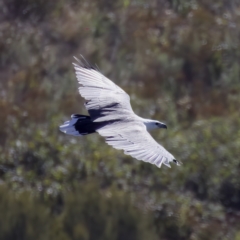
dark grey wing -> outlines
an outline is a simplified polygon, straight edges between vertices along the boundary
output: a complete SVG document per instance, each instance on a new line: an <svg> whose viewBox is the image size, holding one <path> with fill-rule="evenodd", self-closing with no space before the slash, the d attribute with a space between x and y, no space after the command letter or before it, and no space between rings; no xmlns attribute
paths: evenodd
<svg viewBox="0 0 240 240"><path fill-rule="evenodd" d="M107 143L115 148L124 150L124 153L133 157L140 160L154 164L159 167L163 164L170 167L169 161L170 162L174 160L174 156L168 152L165 148L158 144L147 131L145 126L142 122L135 120L129 120L125 121L117 122L107 125L97 130L97 132L105 138Z"/></svg>
<svg viewBox="0 0 240 240"><path fill-rule="evenodd" d="M74 63L77 79L80 85L79 90L82 97L86 99L85 105L90 115L94 122L108 121L113 120L120 120L125 118L128 116L133 116L134 114L130 104L130 98L128 94L109 79L107 78L98 71L92 68L84 67L79 64Z"/></svg>

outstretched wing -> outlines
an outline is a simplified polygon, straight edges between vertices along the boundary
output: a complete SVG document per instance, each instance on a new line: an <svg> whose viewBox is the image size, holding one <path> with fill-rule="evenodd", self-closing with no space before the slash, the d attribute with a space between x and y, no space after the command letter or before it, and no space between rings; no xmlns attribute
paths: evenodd
<svg viewBox="0 0 240 240"><path fill-rule="evenodd" d="M145 126L142 122L135 120L126 120L128 121L117 122L104 126L96 131L105 138L107 143L115 148L124 150L124 153L133 157L140 160L154 164L160 168L162 164L164 164L169 167L170 167L169 161L170 162L174 160L174 156L168 152L165 148L158 144L147 131Z"/></svg>
<svg viewBox="0 0 240 240"><path fill-rule="evenodd" d="M147 131L145 125L139 120L138 120L131 107L130 102L130 98L128 94L109 79L107 78L98 71L88 66L83 66L83 64L74 64L77 78L80 85L79 89L80 95L86 99L85 105L91 117L94 122L101 122L105 121L109 123L96 130L101 136L105 137L107 143L115 148L124 150L124 153L137 159L157 165L159 167L164 164L170 167L169 162L173 161L174 157L164 148L155 141Z"/></svg>
<svg viewBox="0 0 240 240"><path fill-rule="evenodd" d="M77 79L80 85L79 89L80 95L86 99L85 107L86 107L93 121L96 122L106 121L113 120L120 120L126 118L126 114L127 115L133 116L134 114L130 104L130 98L128 94L122 89L115 84L98 71L88 66L83 66L79 60L79 64L73 63L76 73Z"/></svg>

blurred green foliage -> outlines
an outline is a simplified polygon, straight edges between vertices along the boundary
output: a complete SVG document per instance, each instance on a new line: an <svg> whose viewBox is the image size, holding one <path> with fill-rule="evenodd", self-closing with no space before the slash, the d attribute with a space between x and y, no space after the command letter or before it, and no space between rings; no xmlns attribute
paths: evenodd
<svg viewBox="0 0 240 240"><path fill-rule="evenodd" d="M154 239L178 240L185 239L240 239L240 161L239 157L240 141L239 95L240 91L240 5L238 1L217 0L213 2L202 0L168 0L140 1L116 0L84 1L0 0L0 174L0 213L0 239L56 239L60 240L89 239ZM86 113L82 100L78 93L73 69L71 65L73 55L83 54L88 61L99 66L102 72L118 84L130 94L134 111L144 117L157 119L168 124L168 130L153 133L154 138L184 163L182 167L161 168L133 159L110 147L96 134L80 138L63 135L57 127L73 113Z"/></svg>
<svg viewBox="0 0 240 240"><path fill-rule="evenodd" d="M49 208L50 204L43 198L37 199L31 196L30 192L24 191L20 193L9 193L6 188L1 187L0 191L1 195L0 205L1 213L4 218L1 218L0 233L1 239L22 239L26 240L35 239L59 239L64 240L73 239L110 239L146 239L147 236L153 239L157 239L152 219L149 213L143 213L132 204L128 196L114 192L107 194L107 198L100 192L99 188L90 184L85 184L81 186L77 186L82 190L73 190L70 194L65 192L62 196L55 197L52 204L52 208ZM59 214L59 211L50 212L57 206L65 205Z"/></svg>

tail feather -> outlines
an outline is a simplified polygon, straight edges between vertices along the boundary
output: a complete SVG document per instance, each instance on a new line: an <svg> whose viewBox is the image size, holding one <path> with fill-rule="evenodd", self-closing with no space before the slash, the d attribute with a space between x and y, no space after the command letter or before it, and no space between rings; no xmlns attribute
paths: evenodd
<svg viewBox="0 0 240 240"><path fill-rule="evenodd" d="M71 116L71 120L64 122L64 124L59 127L60 131L70 135L79 136L86 135L95 132L94 125L90 117L91 116L87 116L78 114L74 114Z"/></svg>

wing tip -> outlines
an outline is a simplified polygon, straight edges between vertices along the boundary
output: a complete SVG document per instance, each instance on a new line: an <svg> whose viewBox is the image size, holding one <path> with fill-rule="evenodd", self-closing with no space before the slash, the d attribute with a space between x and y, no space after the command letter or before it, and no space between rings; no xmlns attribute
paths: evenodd
<svg viewBox="0 0 240 240"><path fill-rule="evenodd" d="M178 166L180 166L184 164L179 160L173 159L173 162Z"/></svg>
<svg viewBox="0 0 240 240"><path fill-rule="evenodd" d="M83 56L83 55L80 54L81 59L80 59L75 56L72 57L77 61L72 63L73 64L75 69L78 68L82 68L90 70L100 71L99 70L97 66L95 67L88 62Z"/></svg>

